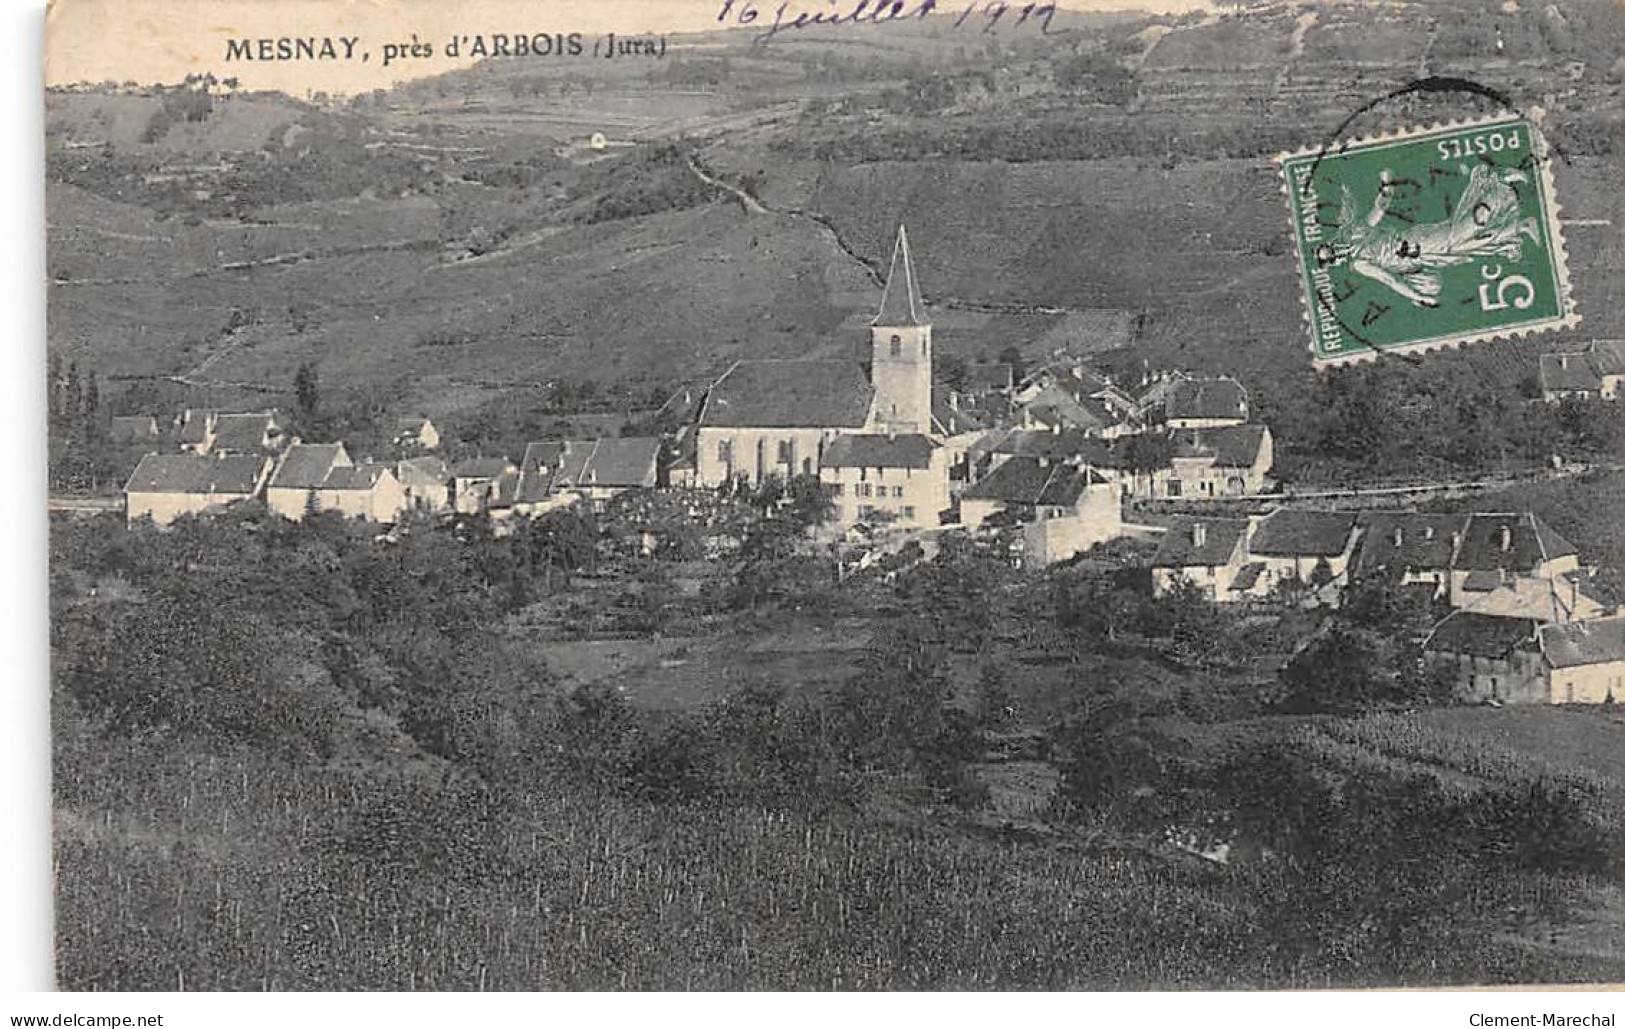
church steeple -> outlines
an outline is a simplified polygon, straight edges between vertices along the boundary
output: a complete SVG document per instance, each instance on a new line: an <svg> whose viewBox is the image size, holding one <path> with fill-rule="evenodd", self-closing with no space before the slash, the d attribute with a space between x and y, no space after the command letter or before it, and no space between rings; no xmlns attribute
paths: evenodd
<svg viewBox="0 0 1625 1029"><path fill-rule="evenodd" d="M871 380L875 393L871 415L872 427L888 432L929 434L932 428L931 413L932 372L931 329L920 295L909 249L906 231L900 225L893 252L891 266L878 313L872 323Z"/></svg>
<svg viewBox="0 0 1625 1029"><path fill-rule="evenodd" d="M905 227L900 224L879 311L871 325L890 327L917 326L926 324L924 306L915 276Z"/></svg>

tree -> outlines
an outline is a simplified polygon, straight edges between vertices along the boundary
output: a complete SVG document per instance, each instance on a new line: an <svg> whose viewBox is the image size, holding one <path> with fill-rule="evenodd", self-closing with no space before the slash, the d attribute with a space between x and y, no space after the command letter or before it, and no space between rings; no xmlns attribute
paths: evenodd
<svg viewBox="0 0 1625 1029"><path fill-rule="evenodd" d="M312 416L317 412L319 403L319 386L317 369L313 363L306 362L299 365L294 378L296 401L300 413L306 416Z"/></svg>
<svg viewBox="0 0 1625 1029"><path fill-rule="evenodd" d="M1282 706L1294 712L1332 711L1359 711L1382 699L1388 692L1377 649L1352 630L1334 627L1299 651L1280 672L1280 679L1286 691Z"/></svg>

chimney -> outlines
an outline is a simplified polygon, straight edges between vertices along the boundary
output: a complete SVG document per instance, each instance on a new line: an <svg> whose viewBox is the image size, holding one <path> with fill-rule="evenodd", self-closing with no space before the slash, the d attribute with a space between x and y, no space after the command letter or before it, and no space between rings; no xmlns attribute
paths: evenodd
<svg viewBox="0 0 1625 1029"><path fill-rule="evenodd" d="M1435 529L1433 525L1429 525L1424 528L1424 532L1423 536L1424 540L1431 541L1435 535Z"/></svg>
<svg viewBox="0 0 1625 1029"><path fill-rule="evenodd" d="M1502 525L1500 531L1500 549L1504 552L1510 552L1512 543L1512 531L1510 525Z"/></svg>
<svg viewBox="0 0 1625 1029"><path fill-rule="evenodd" d="M1192 524L1192 545L1199 548L1205 545L1206 539L1206 525L1200 521Z"/></svg>
<svg viewBox="0 0 1625 1029"><path fill-rule="evenodd" d="M1393 534L1393 545L1396 549L1402 547L1404 540L1403 527L1396 525Z"/></svg>

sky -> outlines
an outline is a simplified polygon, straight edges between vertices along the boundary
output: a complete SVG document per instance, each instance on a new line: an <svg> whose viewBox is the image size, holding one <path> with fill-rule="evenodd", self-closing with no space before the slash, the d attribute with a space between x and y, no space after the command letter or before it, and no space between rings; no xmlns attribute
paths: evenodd
<svg viewBox="0 0 1625 1029"><path fill-rule="evenodd" d="M218 78L237 77L245 88L280 89L301 97L311 90L348 93L389 86L394 82L468 65L442 55L443 42L455 33L642 33L700 31L716 27L722 0L382 0L54 0L47 12L46 80L50 85L102 81L175 82L192 72L213 72ZM226 61L226 43L231 38L332 37L360 37L355 53L368 52L368 61ZM1206 0L1059 0L1062 7L1081 10L1134 9L1181 11L1207 8ZM413 34L434 46L434 58L381 64L385 43L411 43ZM857 0L789 0L789 10L850 10ZM976 0L937 0L939 13L955 11ZM755 0L767 19L780 0ZM747 0L735 0L737 11Z"/></svg>

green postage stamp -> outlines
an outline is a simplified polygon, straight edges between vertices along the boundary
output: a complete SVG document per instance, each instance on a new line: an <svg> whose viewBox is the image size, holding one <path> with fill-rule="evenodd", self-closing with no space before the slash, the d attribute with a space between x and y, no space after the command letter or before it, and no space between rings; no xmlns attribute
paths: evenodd
<svg viewBox="0 0 1625 1029"><path fill-rule="evenodd" d="M1314 360L1318 366L1372 358L1380 351L1415 351L1571 326L1577 323L1552 178L1543 140L1529 118L1515 115L1500 116L1317 148L1279 156L1290 207Z"/></svg>

